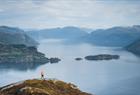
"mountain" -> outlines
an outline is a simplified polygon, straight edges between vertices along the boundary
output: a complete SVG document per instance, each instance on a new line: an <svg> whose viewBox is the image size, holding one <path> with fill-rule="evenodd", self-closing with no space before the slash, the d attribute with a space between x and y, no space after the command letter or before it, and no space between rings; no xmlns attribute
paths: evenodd
<svg viewBox="0 0 140 95"><path fill-rule="evenodd" d="M140 38L140 25L135 25L131 27L115 27L107 29L99 29L94 31L88 35L84 37L83 37L80 39L85 40L85 42L91 43L96 45L107 46L114 46L123 47L128 45L134 41Z"/></svg>
<svg viewBox="0 0 140 95"><path fill-rule="evenodd" d="M93 30L94 29L86 28L79 28L82 30L88 33L91 33Z"/></svg>
<svg viewBox="0 0 140 95"><path fill-rule="evenodd" d="M125 47L125 49L126 49L131 52L135 54L140 56L140 39L136 41Z"/></svg>
<svg viewBox="0 0 140 95"><path fill-rule="evenodd" d="M5 44L23 44L29 46L36 46L38 43L30 37L22 30L18 28L11 27L5 26L0 26L0 43Z"/></svg>
<svg viewBox="0 0 140 95"><path fill-rule="evenodd" d="M45 29L33 31L27 31L27 32L32 38L45 39L50 39L48 38L57 39L74 39L87 35L88 33L81 29L76 27L74 27L68 26L70 27L59 28Z"/></svg>
<svg viewBox="0 0 140 95"><path fill-rule="evenodd" d="M109 46L120 47L124 47L128 45L136 40L140 39L140 25L133 25L135 26L124 27L118 26L120 27L114 27L106 29L98 29L91 32L91 29L82 28L74 27L70 27L70 26L62 28L43 29L42 30L30 31L27 32L32 38L37 39L47 39L51 38L58 39L65 39L68 41L66 42L72 43L76 42L77 43L81 42L88 43L101 46Z"/></svg>
<svg viewBox="0 0 140 95"><path fill-rule="evenodd" d="M54 79L46 80L32 79L34 80L28 80L21 82L8 85L0 88L0 95L92 95L90 94L89 94L85 92L80 91L76 86L70 83L66 83L62 81Z"/></svg>

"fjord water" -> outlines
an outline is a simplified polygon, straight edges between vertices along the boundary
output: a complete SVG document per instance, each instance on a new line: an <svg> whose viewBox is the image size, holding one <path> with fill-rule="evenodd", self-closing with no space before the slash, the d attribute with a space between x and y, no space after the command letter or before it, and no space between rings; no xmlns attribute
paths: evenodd
<svg viewBox="0 0 140 95"><path fill-rule="evenodd" d="M48 78L54 78L62 80L73 83L76 85L83 91L99 95L139 95L140 93L139 88L140 90L140 58L128 52L117 47L110 48L108 47L101 47L88 44L84 43L78 44L71 44L63 43L63 41L59 40L44 40L40 42L38 49L38 50L46 54L47 57L57 57L61 58L62 61L58 62L60 63L52 64L48 64L42 65L35 69L22 70L14 68L0 68L0 86L2 86L15 82L25 80L25 79L40 78L40 72L43 71L45 72L45 77ZM76 61L75 58L77 57L81 57L83 58L88 55L95 55L97 54L116 54L120 55L120 59L119 60L99 61L88 61L84 59L80 61Z"/></svg>

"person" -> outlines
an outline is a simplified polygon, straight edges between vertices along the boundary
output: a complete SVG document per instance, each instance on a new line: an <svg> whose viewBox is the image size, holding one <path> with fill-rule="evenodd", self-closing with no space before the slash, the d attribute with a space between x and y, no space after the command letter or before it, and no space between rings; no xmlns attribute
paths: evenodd
<svg viewBox="0 0 140 95"><path fill-rule="evenodd" d="M41 71L41 79L44 80L45 78L44 77L44 73L45 72Z"/></svg>

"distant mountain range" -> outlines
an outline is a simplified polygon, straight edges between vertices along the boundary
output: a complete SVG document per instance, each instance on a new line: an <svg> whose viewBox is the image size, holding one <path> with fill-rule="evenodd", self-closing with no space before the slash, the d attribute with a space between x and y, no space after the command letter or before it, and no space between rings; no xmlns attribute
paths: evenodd
<svg viewBox="0 0 140 95"><path fill-rule="evenodd" d="M34 40L49 39L65 39L69 42L78 42L94 44L95 45L106 46L125 47L127 50L139 55L140 55L140 25L133 25L135 26L127 27L114 27L106 29L99 29L91 31L93 30L91 29L81 28L69 26L70 27L56 28L48 29L36 30L28 31L24 32L24 30L17 28L5 26L0 26L0 43L3 44L23 44L27 46L36 46L38 43Z"/></svg>
<svg viewBox="0 0 140 95"><path fill-rule="evenodd" d="M84 39L86 42L91 43L96 45L107 46L112 46L123 47L128 45L136 40L140 38L140 26L136 25L138 26L126 27L115 27L107 29L99 29L92 32L87 36L86 36L80 39Z"/></svg>
<svg viewBox="0 0 140 95"><path fill-rule="evenodd" d="M136 41L125 47L127 50L139 56L140 56L140 39Z"/></svg>
<svg viewBox="0 0 140 95"><path fill-rule="evenodd" d="M46 29L29 31L27 32L32 38L40 40L41 39L51 39L49 38L54 39L73 39L78 38L84 36L88 34L85 30L87 30L85 28L83 29L77 27L73 27L69 26L70 27L58 28Z"/></svg>
<svg viewBox="0 0 140 95"><path fill-rule="evenodd" d="M17 28L5 26L0 26L0 43L3 44L23 44L27 46L36 46L38 43L33 39L27 35L24 31L24 30Z"/></svg>
<svg viewBox="0 0 140 95"><path fill-rule="evenodd" d="M106 29L101 29L93 30L91 33L91 29L80 28L76 27L70 27L58 28L46 29L30 31L27 32L32 38L37 39L48 39L52 38L57 39L66 39L70 41L68 42L83 42L93 44L95 45L106 46L123 47L128 45L133 42L139 39L140 37L140 25L133 25L135 26L127 27L114 27Z"/></svg>

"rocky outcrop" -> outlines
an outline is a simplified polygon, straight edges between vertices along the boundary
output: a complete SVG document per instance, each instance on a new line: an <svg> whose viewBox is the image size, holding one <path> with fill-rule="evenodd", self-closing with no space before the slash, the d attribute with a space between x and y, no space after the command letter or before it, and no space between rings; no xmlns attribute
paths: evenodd
<svg viewBox="0 0 140 95"><path fill-rule="evenodd" d="M97 55L90 55L85 57L86 60L106 60L119 59L121 57L119 55L115 55L105 54L101 54Z"/></svg>
<svg viewBox="0 0 140 95"><path fill-rule="evenodd" d="M91 95L91 94L80 91L77 87L77 86L74 85L70 83L66 83L62 81L58 80L42 80L34 79L32 80L27 80L22 82L9 85L5 86L1 88L0 89L0 95Z"/></svg>

